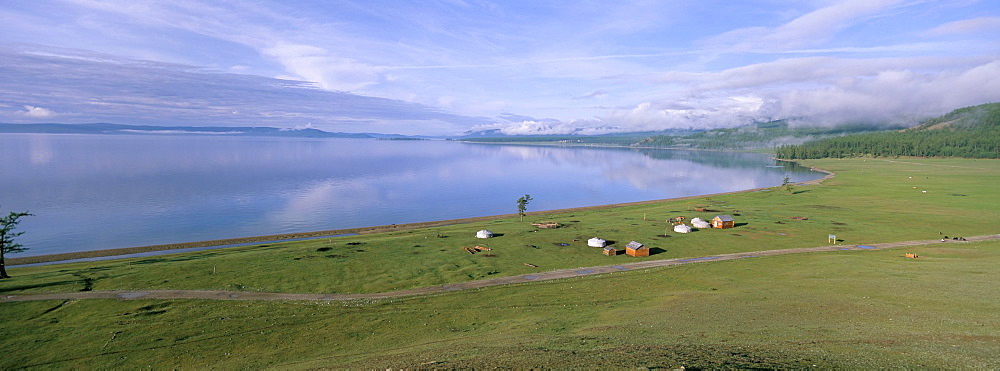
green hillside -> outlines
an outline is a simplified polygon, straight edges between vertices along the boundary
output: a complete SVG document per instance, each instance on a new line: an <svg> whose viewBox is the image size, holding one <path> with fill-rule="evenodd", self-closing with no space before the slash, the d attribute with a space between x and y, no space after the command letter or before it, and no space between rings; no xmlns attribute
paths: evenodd
<svg viewBox="0 0 1000 371"><path fill-rule="evenodd" d="M819 139L841 136L849 134L871 132L885 129L864 125L855 124L832 127L800 127L790 126L786 120L780 120L734 128L715 129L684 136L652 136L638 143L637 146L703 149L742 150L755 149L768 149L790 144L800 144Z"/></svg>
<svg viewBox="0 0 1000 371"><path fill-rule="evenodd" d="M927 121L917 126L902 131L860 134L820 140L798 145L788 145L777 148L776 157L784 159L807 159L822 158L916 156L948 156L974 158L1000 158L1000 102L957 109L945 115Z"/></svg>

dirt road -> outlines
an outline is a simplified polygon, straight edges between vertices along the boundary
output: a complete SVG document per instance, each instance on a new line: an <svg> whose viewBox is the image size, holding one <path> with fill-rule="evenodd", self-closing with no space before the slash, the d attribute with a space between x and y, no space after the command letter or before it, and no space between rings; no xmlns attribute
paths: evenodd
<svg viewBox="0 0 1000 371"><path fill-rule="evenodd" d="M835 245L807 248L772 250L727 254L700 257L645 261L612 265L556 270L516 276L471 281L380 293L360 294L313 294L186 290L99 291L0 296L0 302L51 300L107 299L133 300L138 299L195 299L228 300L285 301L338 301L405 297L512 284L543 281L675 265L801 253L844 250L877 250L900 247L948 243L963 243L958 241L920 240L866 245ZM1000 234L967 238L967 242L1000 239Z"/></svg>

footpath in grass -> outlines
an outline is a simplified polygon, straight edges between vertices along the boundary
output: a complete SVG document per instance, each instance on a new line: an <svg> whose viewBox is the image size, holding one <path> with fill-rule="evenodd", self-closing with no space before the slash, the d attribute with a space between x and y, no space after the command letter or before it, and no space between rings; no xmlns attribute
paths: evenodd
<svg viewBox="0 0 1000 371"><path fill-rule="evenodd" d="M1000 262L1000 241L933 245L898 250L842 251L786 255L659 268L401 299L340 302L240 302L193 300L101 300L0 303L6 318L0 325L0 346L13 350L0 360L0 367L109 368L133 367L174 368L424 368L515 367L794 368L995 368L1000 362L1000 318L1000 286L994 273ZM920 258L906 259L903 252L915 252Z"/></svg>

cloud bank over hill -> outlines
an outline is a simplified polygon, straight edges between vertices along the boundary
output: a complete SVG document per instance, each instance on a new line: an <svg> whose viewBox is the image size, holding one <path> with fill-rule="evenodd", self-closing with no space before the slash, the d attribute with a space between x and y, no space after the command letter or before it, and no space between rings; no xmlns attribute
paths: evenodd
<svg viewBox="0 0 1000 371"><path fill-rule="evenodd" d="M0 84L0 120L20 122L99 120L133 124L201 123L292 127L311 124L322 130L442 135L472 130L497 130L510 134L596 134L613 132L719 128L775 119L793 119L804 125L833 125L852 122L907 123L964 106L1000 101L1000 3L989 1L932 2L913 0L722 1L683 2L657 1L596 2L570 5L558 2L431 1L383 3L378 6L355 0L235 3L186 0L167 2L43 0L0 3L0 65L6 77Z"/></svg>

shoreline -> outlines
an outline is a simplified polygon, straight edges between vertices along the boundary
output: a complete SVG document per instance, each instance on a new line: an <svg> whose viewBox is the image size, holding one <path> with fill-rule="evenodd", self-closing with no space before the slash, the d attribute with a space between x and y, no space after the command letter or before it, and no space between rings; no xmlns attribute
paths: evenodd
<svg viewBox="0 0 1000 371"><path fill-rule="evenodd" d="M517 217L515 213L411 223L306 232L279 234L164 244L63 253L21 257L6 257L5 265L11 267L30 264L48 263L72 260L110 257L181 249L215 247L223 248L232 245L243 245L337 236L342 235L367 234L428 228L456 224L463 224ZM741 193L755 192L770 189L775 187L763 187L736 191L661 199L569 208L527 212L527 216L541 216L558 213L599 210L621 207L645 205ZM833 172L816 168L810 170L826 173L822 178L804 182L792 183L796 185L816 185L835 176ZM795 161L775 159L782 161L794 162Z"/></svg>

